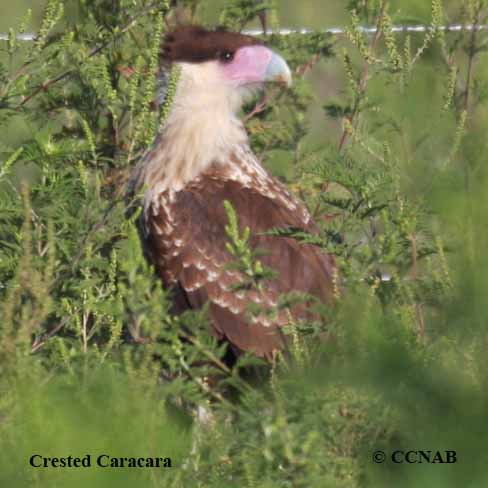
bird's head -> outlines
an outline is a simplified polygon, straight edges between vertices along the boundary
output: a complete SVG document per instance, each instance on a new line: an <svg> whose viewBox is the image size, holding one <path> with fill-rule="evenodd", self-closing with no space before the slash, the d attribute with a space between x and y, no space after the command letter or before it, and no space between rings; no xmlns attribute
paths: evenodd
<svg viewBox="0 0 488 488"><path fill-rule="evenodd" d="M143 175L144 183L151 187L181 189L187 183L215 163L226 166L232 162L232 155L238 147L244 147L249 141L243 124L237 114L247 96L268 82L291 84L291 73L287 64L282 58L253 37L218 29L212 31L196 26L179 27L166 34L161 46L161 72L160 89L156 102L157 106L166 101L168 109L153 148L148 154ZM167 72L177 65L179 74L176 89L168 93Z"/></svg>
<svg viewBox="0 0 488 488"><path fill-rule="evenodd" d="M215 93L230 98L233 106L239 106L246 95L261 87L266 83L280 83L289 86L292 80L290 69L282 57L265 46L256 38L238 33L221 30L208 30L198 26L188 26L179 28L167 34L163 40L161 56L163 63L179 64L182 68L182 74L190 83L196 95Z"/></svg>

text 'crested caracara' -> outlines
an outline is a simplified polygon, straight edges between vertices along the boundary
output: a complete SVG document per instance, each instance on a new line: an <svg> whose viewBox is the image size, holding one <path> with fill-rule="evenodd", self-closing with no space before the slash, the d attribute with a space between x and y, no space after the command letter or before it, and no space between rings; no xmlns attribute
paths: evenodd
<svg viewBox="0 0 488 488"><path fill-rule="evenodd" d="M247 350L267 359L286 346L286 337L280 329L290 321L290 313L264 314L250 317L247 311L249 304L255 303L266 308L275 308L280 294L295 291L311 294L323 300L331 300L334 260L315 246L300 243L290 238L269 236L262 234L274 228L293 227L316 233L316 228L306 208L290 194L282 184L267 173L250 148L244 126L237 114L246 96L256 88L267 82L291 83L291 74L285 60L252 37L220 30L209 31L200 27L191 26L177 29L165 37L162 54L165 62L176 63L180 66L180 75L171 110L152 148L145 156L132 181L135 188L145 188L144 207L141 217L141 236L146 255L154 265L165 286L171 289L176 313L201 307L208 302L213 334L218 338L229 343L235 355ZM265 250L260 259L263 265L276 271L279 276L263 289L235 290L243 278L238 271L227 266L233 259L226 248L228 219L223 203L229 201L237 213L240 225L251 229L251 248ZM291 310L295 316L306 316L306 306L298 306Z"/></svg>

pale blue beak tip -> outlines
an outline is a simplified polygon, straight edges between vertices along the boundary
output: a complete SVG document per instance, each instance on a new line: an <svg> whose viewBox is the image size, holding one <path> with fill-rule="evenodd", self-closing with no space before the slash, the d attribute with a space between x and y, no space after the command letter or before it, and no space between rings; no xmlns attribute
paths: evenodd
<svg viewBox="0 0 488 488"><path fill-rule="evenodd" d="M287 87L291 86L292 82L292 75L287 63L280 55L274 53L267 67L265 75L265 81L272 82L277 82L286 84Z"/></svg>

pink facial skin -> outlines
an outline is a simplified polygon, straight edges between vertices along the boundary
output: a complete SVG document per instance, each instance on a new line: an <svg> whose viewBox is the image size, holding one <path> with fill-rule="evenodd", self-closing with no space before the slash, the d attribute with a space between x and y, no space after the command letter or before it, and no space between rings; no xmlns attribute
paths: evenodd
<svg viewBox="0 0 488 488"><path fill-rule="evenodd" d="M233 60L222 65L224 73L224 77L238 86L254 83L259 83L265 81L267 68L273 56L273 51L263 46L258 45L254 46L249 46L238 49L235 54Z"/></svg>

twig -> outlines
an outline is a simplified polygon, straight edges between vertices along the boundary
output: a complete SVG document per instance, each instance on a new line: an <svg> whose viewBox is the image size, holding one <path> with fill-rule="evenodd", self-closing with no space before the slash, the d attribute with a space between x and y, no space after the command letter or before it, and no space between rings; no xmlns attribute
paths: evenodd
<svg viewBox="0 0 488 488"><path fill-rule="evenodd" d="M185 339L189 341L193 345L199 349L205 357L219 369L223 372L229 376L234 376L238 383L243 389L245 391L253 391L252 385L250 385L243 379L238 376L233 375L233 371L214 354L206 348L190 333L181 328L178 333Z"/></svg>
<svg viewBox="0 0 488 488"><path fill-rule="evenodd" d="M249 113L244 116L243 121L245 123L253 117L258 114L264 111L267 107L270 101L271 101L277 96L277 91L273 89L273 91L266 93L261 100L256 103L254 107Z"/></svg>
<svg viewBox="0 0 488 488"><path fill-rule="evenodd" d="M125 33L131 29L144 17L158 5L154 3L142 10L137 16L132 18L117 34L117 35L94 48L92 50L88 55L88 59L94 57L112 43L122 37ZM68 77L75 72L75 69L70 69L52 79L47 81L40 86L32 93L23 100L14 110L19 110L40 93L48 90L51 86Z"/></svg>
<svg viewBox="0 0 488 488"><path fill-rule="evenodd" d="M468 58L467 78L466 83L466 89L464 95L464 108L467 113L469 112L470 93L471 83L473 73L474 61L476 54L476 45L477 29L473 29L471 33L469 49ZM473 21L473 25L477 25L479 21L482 6L480 1L477 7Z"/></svg>
<svg viewBox="0 0 488 488"><path fill-rule="evenodd" d="M47 341L64 327L68 322L70 318L69 316L66 316L52 329L47 333L36 339L33 344L31 348L31 354L37 352Z"/></svg>
<svg viewBox="0 0 488 488"><path fill-rule="evenodd" d="M315 53L308 62L296 68L295 73L299 76L303 76L315 66L321 58L321 53Z"/></svg>
<svg viewBox="0 0 488 488"><path fill-rule="evenodd" d="M112 212L118 204L124 199L116 197L111 203L100 220L92 226L90 230L86 233L80 245L80 249L76 256L72 259L70 268L72 273L75 268L83 257L86 251L86 245L93 235L94 235L103 228ZM64 274L59 274L57 278L52 282L50 288L53 289L60 281L67 276Z"/></svg>
<svg viewBox="0 0 488 488"><path fill-rule="evenodd" d="M418 267L417 244L417 238L415 234L410 235L411 247L411 258L412 262L411 277L414 282L416 282L418 278ZM422 310L422 305L415 300L414 306L418 328L418 333L420 338L423 338L425 335L425 322Z"/></svg>
<svg viewBox="0 0 488 488"><path fill-rule="evenodd" d="M347 118L352 126L356 126L359 110L360 102L366 90L369 76L369 62L366 60L361 77L358 84L358 91L351 115ZM371 53L374 53L378 42L381 37L382 32L381 28L381 24L387 5L387 1L383 0L380 9L377 20L377 26L375 30L374 35L370 43L369 49ZM348 135L348 130L344 127L340 140L338 148L339 152L342 151L347 141Z"/></svg>

